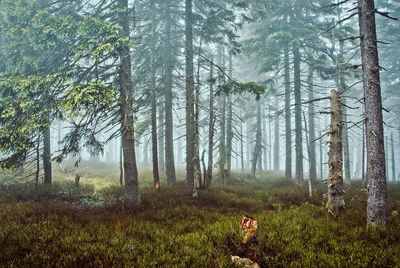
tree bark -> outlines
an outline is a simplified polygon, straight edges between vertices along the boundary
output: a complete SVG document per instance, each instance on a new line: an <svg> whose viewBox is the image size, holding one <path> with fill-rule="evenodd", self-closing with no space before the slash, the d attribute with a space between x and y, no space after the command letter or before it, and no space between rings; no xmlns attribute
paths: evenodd
<svg viewBox="0 0 400 268"><path fill-rule="evenodd" d="M358 8L360 37L361 53L363 72L363 82L365 102L366 135L368 191L367 210L367 223L374 225L386 225L387 221L387 199L385 155L384 148L384 137L382 113L382 104L379 71L379 66L375 20L375 8L373 0L358 0Z"/></svg>
<svg viewBox="0 0 400 268"><path fill-rule="evenodd" d="M186 73L186 158L187 186L188 190L193 196L197 196L196 185L194 179L195 144L194 116L194 83L193 60L193 39L192 0L185 0L185 33L186 69L185 67Z"/></svg>
<svg viewBox="0 0 400 268"><path fill-rule="evenodd" d="M285 46L284 53L284 72L285 94L285 144L286 158L285 175L286 179L291 180L292 178L292 150L291 127L291 117L290 104L291 92L290 88L289 57L289 48Z"/></svg>
<svg viewBox="0 0 400 268"><path fill-rule="evenodd" d="M43 158L44 178L44 183L47 184L52 184L52 174L51 155L51 151L50 144L51 140L50 131L50 126L44 131L43 136Z"/></svg>
<svg viewBox="0 0 400 268"><path fill-rule="evenodd" d="M131 73L131 66L130 51L129 47L123 47L120 52L119 80L120 88L120 100L121 122L122 144L123 152L124 170L125 190L124 194L125 204L128 208L137 205L140 201L138 185L138 176L136 162L134 136L133 102L133 97ZM128 0L118 0L118 7L120 10L119 15L120 37L130 39L129 35L130 31L129 27L128 10Z"/></svg>
<svg viewBox="0 0 400 268"><path fill-rule="evenodd" d="M165 160L164 155L165 149L164 134L165 136L164 119L164 108L165 110L164 104L166 103L161 103L159 106L159 110L158 123L159 127L158 138L158 152L159 170L162 172L166 171L165 170Z"/></svg>
<svg viewBox="0 0 400 268"><path fill-rule="evenodd" d="M225 141L226 135L226 97L225 93L221 93L219 96L219 100L220 114L219 112L220 118L220 127L219 150L219 158L218 163L219 169L219 173L222 183L224 183L226 178L225 179L226 173L225 175L226 153L226 145ZM221 66L225 67L223 61L224 56L224 52L222 48L220 46L218 53L218 65ZM223 75L220 71L219 78L220 84L223 83Z"/></svg>
<svg viewBox="0 0 400 268"><path fill-rule="evenodd" d="M332 213L336 213L344 209L345 204L343 197L344 192L343 189L343 181L342 168L343 164L342 145L342 129L341 102L340 93L335 90L331 90L331 111L330 138L330 149L328 155L328 164L329 168L328 181L328 201L326 206Z"/></svg>
<svg viewBox="0 0 400 268"><path fill-rule="evenodd" d="M175 165L174 156L174 152L173 125L173 116L172 87L172 83L173 61L172 57L171 34L171 0L164 0L165 6L165 15L166 13L165 29L166 55L167 59L165 69L165 150L166 178L167 184L172 184L176 182Z"/></svg>
<svg viewBox="0 0 400 268"><path fill-rule="evenodd" d="M396 176L395 171L396 170L395 165L395 160L394 145L393 134L393 130L391 133L391 155L392 163L391 161L392 165L392 181L394 182L396 180Z"/></svg>
<svg viewBox="0 0 400 268"><path fill-rule="evenodd" d="M295 182L298 187L303 186L303 157L302 134L301 111L301 91L300 68L300 62L301 60L300 55L299 46L296 42L293 46L294 66L294 84L295 106L295 141L296 163L296 167Z"/></svg>
<svg viewBox="0 0 400 268"><path fill-rule="evenodd" d="M214 134L214 92L213 88L214 82L214 74L213 76L214 69L214 65L213 60L211 60L210 67L210 76L209 81L210 79L209 98L210 98L209 103L209 130L208 137L209 135L208 146L208 160L207 175L205 185L206 189L207 188L211 186L212 179L213 165L213 156Z"/></svg>
<svg viewBox="0 0 400 268"><path fill-rule="evenodd" d="M310 141L315 141L315 119L314 121L315 116L314 105L311 101L308 105L308 119L309 125L308 134L310 143L308 143L309 149L309 156L310 170L309 175L312 182L316 182L316 172L317 174L316 167L316 152L315 143ZM314 89L313 84L314 68L311 66L309 66L308 73L308 80L307 78L308 86L308 98L310 101L314 99Z"/></svg>
<svg viewBox="0 0 400 268"><path fill-rule="evenodd" d="M276 112L274 120L274 166L273 168L275 172L279 172L280 160L279 152L280 146L280 137L279 114L280 113Z"/></svg>
<svg viewBox="0 0 400 268"><path fill-rule="evenodd" d="M232 98L231 94L228 93L227 100L227 115L226 136L226 167L227 165L226 172L226 179L230 179L231 166L232 150L232 141L233 137L232 120L233 115L232 106ZM232 59L232 53L230 53L229 56L229 75L232 79L233 72Z"/></svg>
<svg viewBox="0 0 400 268"><path fill-rule="evenodd" d="M261 143L262 138L261 119L261 102L259 99L257 102L257 113L256 132L256 140L253 152L252 167L251 173L253 177L255 175L257 167L258 159L261 155L262 141Z"/></svg>
<svg viewBox="0 0 400 268"><path fill-rule="evenodd" d="M153 177L153 181L155 189L159 189L160 185L158 161L158 157L157 124L157 102L156 81L156 77L155 56L156 50L155 46L156 42L156 13L155 0L151 0L152 17L151 28L152 28L151 33L151 47L150 58L151 92L151 119L152 153Z"/></svg>

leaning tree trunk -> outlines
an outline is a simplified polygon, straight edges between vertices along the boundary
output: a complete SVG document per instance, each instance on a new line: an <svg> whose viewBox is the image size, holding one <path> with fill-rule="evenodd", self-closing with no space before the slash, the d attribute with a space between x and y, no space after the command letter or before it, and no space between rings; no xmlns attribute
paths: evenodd
<svg viewBox="0 0 400 268"><path fill-rule="evenodd" d="M259 99L257 102L257 114L256 133L256 140L253 152L252 167L251 172L252 176L255 176L258 160L259 156L260 158L261 156L262 149L261 151L262 145L262 141L261 143L262 138L261 119L261 102Z"/></svg>
<svg viewBox="0 0 400 268"><path fill-rule="evenodd" d="M194 88L193 55L193 37L192 0L185 0L185 33L186 69L185 67L186 73L186 157L187 187L192 196L197 196L196 184L194 180L195 140L194 117Z"/></svg>
<svg viewBox="0 0 400 268"><path fill-rule="evenodd" d="M300 55L299 46L296 42L293 46L294 68L294 84L295 106L295 141L296 163L296 167L295 182L297 186L303 186L303 157L302 134L301 111L301 91L300 68L300 62L301 60Z"/></svg>
<svg viewBox="0 0 400 268"><path fill-rule="evenodd" d="M343 181L342 168L343 164L342 147L342 115L340 97L340 93L335 90L331 90L331 111L330 138L330 149L328 155L328 164L329 168L328 181L328 201L326 206L332 213L336 213L342 210L345 206L343 196L344 193L343 188Z"/></svg>
<svg viewBox="0 0 400 268"><path fill-rule="evenodd" d="M380 82L379 72L380 68L378 58L375 18L375 8L373 0L358 0L358 9L360 36L361 54L363 70L363 81L365 104L367 163L368 190L367 211L367 223L374 225L385 225L387 222L387 190L385 173L386 173L384 146L384 139L382 111L382 104Z"/></svg>
<svg viewBox="0 0 400 268"><path fill-rule="evenodd" d="M120 100L121 122L122 144L124 168L125 190L124 194L125 206L130 207L138 204L140 200L138 185L138 177L135 152L134 131L133 106L133 97L131 71L130 47L122 47L120 53L119 79L120 89ZM118 6L120 11L119 15L120 37L125 39L129 39L129 33L128 0L118 0Z"/></svg>
<svg viewBox="0 0 400 268"><path fill-rule="evenodd" d="M213 163L213 156L214 134L214 93L213 89L214 81L213 73L214 67L213 60L211 60L210 69L210 81L209 96L210 100L209 105L209 131L208 158L207 177L206 175L205 187L207 188L211 186L212 179Z"/></svg>
<svg viewBox="0 0 400 268"><path fill-rule="evenodd" d="M43 136L43 158L44 178L44 183L47 184L51 184L52 182L52 174L51 155L51 151L50 144L51 140L50 131L50 126L44 131Z"/></svg>
<svg viewBox="0 0 400 268"><path fill-rule="evenodd" d="M175 168L173 138L173 120L172 83L173 61L172 57L171 34L171 0L164 0L165 18L166 18L165 25L165 32L166 56L167 58L165 68L165 150L166 178L167 184L172 184L176 182ZM179 153L181 148L178 148Z"/></svg>
<svg viewBox="0 0 400 268"><path fill-rule="evenodd" d="M151 29L152 27L151 34L151 45L150 58L151 92L151 121L152 143L152 154L153 176L153 181L155 189L158 190L160 186L159 172L158 167L158 161L157 128L157 104L156 100L157 96L156 89L156 77L155 56L156 50L155 46L156 42L156 17L155 0L151 0L152 18Z"/></svg>
<svg viewBox="0 0 400 268"><path fill-rule="evenodd" d="M291 96L290 88L289 59L289 51L288 47L285 47L284 52L284 73L285 95L285 136L286 158L285 175L286 179L292 180L292 155L291 122L290 100Z"/></svg>

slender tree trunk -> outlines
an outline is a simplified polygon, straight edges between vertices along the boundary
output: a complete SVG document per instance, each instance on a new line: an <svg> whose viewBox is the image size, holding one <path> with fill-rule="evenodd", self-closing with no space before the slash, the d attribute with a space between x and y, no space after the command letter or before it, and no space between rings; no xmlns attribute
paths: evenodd
<svg viewBox="0 0 400 268"><path fill-rule="evenodd" d="M165 35L166 51L165 51L167 59L165 69L165 150L166 172L166 178L167 184L172 184L176 182L175 167L174 155L174 151L173 126L173 116L172 87L172 83L173 61L172 57L171 34L171 0L164 0L165 6L165 14L166 18L165 25ZM180 152L180 148L178 148L179 153Z"/></svg>
<svg viewBox="0 0 400 268"><path fill-rule="evenodd" d="M158 122L159 126L158 139L158 154L159 168L161 172L164 172L165 170L165 157L164 159L165 153L164 155L165 150L164 133L165 133L164 124L164 112L165 106L164 108L164 103L163 103L159 105L159 113Z"/></svg>
<svg viewBox="0 0 400 268"><path fill-rule="evenodd" d="M310 173L309 175L312 182L316 182L316 172L317 174L316 167L316 155L315 142L311 142L315 140L315 122L314 117L315 119L314 110L314 105L311 101L308 105L308 113L309 131L308 129L310 143L308 143L309 148L310 152L309 158L310 168ZM309 66L308 77L307 81L308 83L308 98L310 101L314 99L314 90L313 83L314 70L312 66Z"/></svg>
<svg viewBox="0 0 400 268"><path fill-rule="evenodd" d="M214 71L214 67L213 60L211 60L210 69L210 79L209 77L210 82L209 95L210 100L209 105L209 130L208 137L209 135L208 152L208 161L207 176L205 186L207 188L211 186L212 179L213 163L213 156L214 134L214 92L213 88L214 82L214 77L213 73Z"/></svg>
<svg viewBox="0 0 400 268"><path fill-rule="evenodd" d="M309 135L306 118L304 111L303 110L303 115L304 121L306 142L307 146L307 150L309 161L308 181L308 185L309 195L310 199L313 196L312 191L312 161L311 148L310 144Z"/></svg>
<svg viewBox="0 0 400 268"><path fill-rule="evenodd" d="M194 180L194 171L195 149L195 141L194 118L194 83L193 60L193 39L192 0L185 0L185 40L186 62L186 121L186 155L187 187L192 196L197 196L196 184Z"/></svg>
<svg viewBox="0 0 400 268"><path fill-rule="evenodd" d="M220 117L220 128L219 151L219 158L218 162L219 170L219 174L221 178L222 183L224 183L226 178L225 179L226 150L226 145L225 141L226 135L226 95L222 92L219 97ZM224 52L222 48L219 48L218 55L218 65L221 66L225 67L223 61L224 56ZM223 83L223 75L221 72L219 76L220 83Z"/></svg>
<svg viewBox="0 0 400 268"><path fill-rule="evenodd" d="M395 164L395 160L394 145L393 134L393 130L391 133L391 153L392 163L391 161L392 165L392 180L393 182L396 180L396 176L395 169L396 171Z"/></svg>
<svg viewBox="0 0 400 268"><path fill-rule="evenodd" d="M125 191L124 196L126 206L129 207L137 205L140 201L138 185L138 177L135 152L134 131L133 106L131 70L131 66L130 51L129 47L123 47L120 52L121 57L119 69L120 97L121 124L122 142L124 166ZM128 0L118 0L118 8L121 10L119 14L120 37L129 39L129 35L130 31L129 27L128 10Z"/></svg>
<svg viewBox="0 0 400 268"><path fill-rule="evenodd" d="M367 223L374 225L386 225L387 221L387 189L385 176L386 172L384 146L384 135L382 113L382 104L380 84L378 55L377 44L375 20L375 8L373 0L358 0L361 54L363 70L363 82L365 102L366 131L367 157L368 196L367 205Z"/></svg>
<svg viewBox="0 0 400 268"><path fill-rule="evenodd" d="M262 144L261 140L262 140L261 118L261 102L259 99L257 102L257 114L256 133L256 139L255 146L253 152L252 167L252 171L251 169L252 176L255 176L256 169L258 161L258 158L261 157L261 152Z"/></svg>
<svg viewBox="0 0 400 268"><path fill-rule="evenodd" d="M232 126L232 116L233 118L232 103L231 94L228 94L227 99L227 116L226 137L226 162L227 166L226 175L226 179L230 179L231 168L232 148L233 131ZM230 52L229 57L229 75L232 79L233 75L232 56Z"/></svg>
<svg viewBox="0 0 400 268"><path fill-rule="evenodd" d="M264 167L266 171L268 168L268 160L269 162L268 151L267 134L268 130L267 125L267 121L270 119L264 118L263 117L262 121L264 137L263 142L263 151L262 149L264 156ZM268 111L268 116L269 118L270 114Z"/></svg>
<svg viewBox="0 0 400 268"><path fill-rule="evenodd" d="M279 118L279 112L276 112L274 120L274 166L273 168L275 172L279 172L280 160L279 152L280 144L280 137Z"/></svg>
<svg viewBox="0 0 400 268"><path fill-rule="evenodd" d="M297 186L303 186L303 157L302 134L301 111L301 91L300 68L300 63L301 59L300 56L299 47L298 43L293 45L294 67L294 84L295 106L295 140L296 162L296 169L295 182Z"/></svg>
<svg viewBox="0 0 400 268"><path fill-rule="evenodd" d="M156 42L156 15L155 0L151 0L152 17L151 48L150 57L151 89L151 127L152 137L152 154L153 176L153 181L155 189L159 190L160 184L158 162L157 127L157 102L156 81L156 77L155 56L156 50L155 46Z"/></svg>
<svg viewBox="0 0 400 268"><path fill-rule="evenodd" d="M51 151L50 144L51 140L50 131L50 126L44 131L43 136L43 158L44 178L44 183L47 184L52 184L52 174L51 155Z"/></svg>
<svg viewBox="0 0 400 268"><path fill-rule="evenodd" d="M331 90L331 108L330 143L330 149L328 155L328 164L329 168L328 183L328 201L326 207L333 213L343 210L345 205L343 197L344 192L343 189L343 181L342 168L343 164L342 145L342 126L340 94L337 90Z"/></svg>
<svg viewBox="0 0 400 268"><path fill-rule="evenodd" d="M36 156L36 164L35 181L35 190L37 190L39 181L40 163L40 134L37 139Z"/></svg>
<svg viewBox="0 0 400 268"><path fill-rule="evenodd" d="M324 173L323 168L324 165L323 160L323 151L322 142L322 138L320 138L319 143L319 152L320 162L319 160L320 166L320 178L322 179L324 176L323 171ZM322 136L322 132L320 130L320 137Z"/></svg>
<svg viewBox="0 0 400 268"><path fill-rule="evenodd" d="M349 145L349 140L347 126L348 128L347 119L347 113L346 102L344 98L342 100L342 109L343 117L342 115L343 121L343 147L344 165L345 183L350 185L351 179L350 156Z"/></svg>
<svg viewBox="0 0 400 268"><path fill-rule="evenodd" d="M240 146L241 162L241 169L243 174L245 169L244 162L244 152L243 135L243 124L241 120L240 122ZM242 112L241 114L241 119L242 117Z"/></svg>
<svg viewBox="0 0 400 268"><path fill-rule="evenodd" d="M120 153L119 157L120 171L120 186L123 187L123 180L124 176L123 167L123 153L122 140L121 138L120 145Z"/></svg>
<svg viewBox="0 0 400 268"><path fill-rule="evenodd" d="M362 175L362 184L365 185L366 185L367 180L365 172L365 122L363 122L362 127L362 161L361 165Z"/></svg>
<svg viewBox="0 0 400 268"><path fill-rule="evenodd" d="M247 118L246 123L246 169L249 170L250 170L251 164L251 159L250 161L251 155L251 133L252 129L251 124L252 126L251 118Z"/></svg>
<svg viewBox="0 0 400 268"><path fill-rule="evenodd" d="M385 175L387 181L388 179L388 175L389 169L388 162L389 158L388 156L389 152L388 145L388 137L386 136L384 137L384 141L385 145L384 143L385 155L385 160L386 173Z"/></svg>
<svg viewBox="0 0 400 268"><path fill-rule="evenodd" d="M268 169L266 166L265 168L269 170L272 170L272 128L271 124L272 125L271 121L272 117L271 112L271 105L267 105L269 106L268 117ZM265 140L267 137L266 135ZM261 155L260 156L261 158Z"/></svg>
<svg viewBox="0 0 400 268"><path fill-rule="evenodd" d="M289 61L289 48L285 46L284 53L284 72L285 94L285 146L286 155L285 178L291 180L292 178L292 155L291 122L290 100L291 96L290 84Z"/></svg>

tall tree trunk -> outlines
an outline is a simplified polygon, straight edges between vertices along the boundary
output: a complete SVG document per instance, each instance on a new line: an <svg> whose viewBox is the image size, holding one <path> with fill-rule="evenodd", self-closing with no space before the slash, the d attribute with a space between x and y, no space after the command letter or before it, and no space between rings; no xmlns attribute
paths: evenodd
<svg viewBox="0 0 400 268"><path fill-rule="evenodd" d="M241 163L241 169L243 174L245 168L244 163L244 152L243 135L243 123L244 122L240 121L240 147ZM241 119L242 117L242 111L241 113Z"/></svg>
<svg viewBox="0 0 400 268"><path fill-rule="evenodd" d="M224 183L226 178L225 179L226 149L226 145L225 141L226 135L226 97L225 93L221 93L219 97L220 117L220 128L219 151L219 158L218 162L219 170L219 174L221 178L222 183ZM225 67L223 61L224 63L223 57L224 59L224 52L222 48L220 46L218 53L218 65L221 66ZM225 75L220 72L219 76L220 84L223 83L224 78L222 77Z"/></svg>
<svg viewBox="0 0 400 268"><path fill-rule="evenodd" d="M195 151L194 170L195 182L197 182L198 183L194 186L197 187L202 187L202 179L201 172L199 146L200 137L199 136L199 124L200 106L199 108L200 102L200 72L201 64L202 42L202 38L200 38L200 43L198 51L197 70L197 82L195 88L195 116L194 120L195 140Z"/></svg>
<svg viewBox="0 0 400 268"><path fill-rule="evenodd" d="M395 169L396 171L395 164L395 160L394 145L393 134L393 130L391 133L391 153L392 163L391 161L392 165L392 180L393 182L396 180L396 176Z"/></svg>
<svg viewBox="0 0 400 268"><path fill-rule="evenodd" d="M349 140L347 126L348 128L347 117L347 111L345 98L343 98L342 101L342 111L343 117L342 115L343 121L343 148L344 168L344 175L345 183L350 185L351 179L350 156L349 144Z"/></svg>
<svg viewBox="0 0 400 268"><path fill-rule="evenodd" d="M155 56L156 50L155 46L156 42L156 13L155 0L151 0L152 17L151 43L150 61L151 85L151 121L152 143L152 154L153 176L153 181L155 189L159 190L160 184L158 162L157 127L157 106L156 77Z"/></svg>
<svg viewBox="0 0 400 268"><path fill-rule="evenodd" d="M252 167L252 171L251 169L252 176L255 176L256 168L257 168L258 158L261 157L261 152L262 144L261 140L262 140L261 118L261 102L259 99L257 102L257 114L256 133L256 140L253 152Z"/></svg>
<svg viewBox="0 0 400 268"><path fill-rule="evenodd" d="M251 168L251 143L252 125L251 118L247 118L246 123L246 169L250 170Z"/></svg>
<svg viewBox="0 0 400 268"><path fill-rule="evenodd" d="M172 83L173 61L172 57L171 34L171 0L164 0L165 6L165 31L166 55L167 59L165 69L165 150L166 172L166 178L167 184L172 184L176 182L175 167L174 155L174 151L173 126L173 116L172 87Z"/></svg>
<svg viewBox="0 0 400 268"><path fill-rule="evenodd" d="M367 205L367 223L374 225L385 225L387 222L387 189L385 176L386 172L384 146L384 138L382 112L382 104L380 84L378 55L377 44L375 20L375 8L373 0L358 0L358 8L360 36L361 54L363 70L363 82L365 102L366 133L367 155L368 196Z"/></svg>
<svg viewBox="0 0 400 268"><path fill-rule="evenodd" d="M138 177L135 152L134 131L132 84L131 73L131 66L130 51L129 47L123 47L120 52L119 80L120 88L120 100L121 122L122 144L123 152L124 170L125 190L124 197L126 206L130 207L138 204L140 200L138 185ZM129 35L130 31L129 27L128 10L128 0L118 0L119 15L120 37L122 38L129 39Z"/></svg>
<svg viewBox="0 0 400 268"><path fill-rule="evenodd" d="M285 95L285 149L286 153L285 155L286 159L285 174L286 179L292 180L292 143L291 134L292 136L291 129L291 113L290 109L291 109L290 105L291 93L290 87L289 58L289 48L285 46L284 53L284 73Z"/></svg>
<svg viewBox="0 0 400 268"><path fill-rule="evenodd" d="M124 173L123 168L123 150L122 143L122 139L121 137L120 146L120 153L119 157L120 171L120 185L122 188L123 184Z"/></svg>
<svg viewBox="0 0 400 268"><path fill-rule="evenodd" d="M158 154L159 168L161 172L164 172L165 170L165 157L164 159L165 153L164 155L165 150L165 146L164 137L165 133L164 124L164 112L165 106L164 108L164 103L163 103L159 105L159 113L158 122L159 126L158 139Z"/></svg>
<svg viewBox="0 0 400 268"><path fill-rule="evenodd" d="M279 172L280 160L279 152L280 144L280 137L279 114L278 110L275 114L274 123L274 161L273 168L275 172Z"/></svg>
<svg viewBox="0 0 400 268"><path fill-rule="evenodd" d="M214 82L214 77L213 73L214 71L214 67L213 60L211 60L210 69L210 76L209 81L210 79L209 98L210 98L209 103L209 131L208 135L209 139L208 144L208 159L207 176L206 180L205 187L210 187L211 185L212 180L213 162L213 156L214 134L214 92L213 88Z"/></svg>
<svg viewBox="0 0 400 268"><path fill-rule="evenodd" d="M44 183L47 184L51 184L52 182L52 174L51 155L51 151L50 144L51 140L50 131L50 126L44 131L43 136L43 158L44 178Z"/></svg>
<svg viewBox="0 0 400 268"><path fill-rule="evenodd" d="M195 141L194 118L194 83L193 60L193 39L192 0L185 0L185 33L186 69L186 137L186 155L187 187L192 196L197 196L196 185L194 179L194 170L195 150Z"/></svg>
<svg viewBox="0 0 400 268"><path fill-rule="evenodd" d="M272 124L271 106L269 102L268 121L268 168L266 167L265 166L266 170L272 170L272 128ZM267 139L267 136L264 138ZM260 156L261 158L261 155Z"/></svg>
<svg viewBox="0 0 400 268"><path fill-rule="evenodd" d="M303 157L302 134L301 111L301 91L300 68L300 60L301 62L299 47L300 46L296 43L293 44L294 68L294 84L295 106L295 141L296 163L296 167L295 182L297 186L303 186Z"/></svg>
<svg viewBox="0 0 400 268"><path fill-rule="evenodd" d="M362 161L361 165L362 175L362 184L365 186L367 182L367 180L365 172L365 122L363 122L362 127Z"/></svg>
<svg viewBox="0 0 400 268"><path fill-rule="evenodd" d="M270 118L264 118L262 121L264 137L263 142L263 151L262 149L264 156L264 166L265 170L268 170L268 163L269 159L268 154L268 146L267 139L268 133L267 135L268 130L267 126L267 122L269 119ZM268 117L270 116L270 113L268 111Z"/></svg>
<svg viewBox="0 0 400 268"><path fill-rule="evenodd" d="M338 212L343 209L345 205L343 197L344 192L343 189L343 181L342 168L343 164L342 147L342 142L341 103L340 93L335 90L331 90L331 114L330 137L330 149L328 155L328 164L329 168L328 183L328 201L326 205L327 209L334 213Z"/></svg>
<svg viewBox="0 0 400 268"><path fill-rule="evenodd" d="M232 106L232 99L231 94L228 93L227 100L227 115L226 136L226 162L227 166L226 175L226 179L230 179L231 166L232 150L232 141L233 137L232 120L233 115ZM229 57L229 75L232 79L233 75L232 56L230 52Z"/></svg>
<svg viewBox="0 0 400 268"><path fill-rule="evenodd" d="M311 101L308 105L308 113L309 131L308 129L310 143L308 144L309 148L309 153L310 173L309 171L310 178L312 182L315 182L316 178L316 155L315 142L311 142L315 140L315 122L314 117L315 119L314 110L314 105ZM308 98L310 101L314 99L314 89L313 84L314 68L311 66L309 66L308 73L308 80L307 78L308 86Z"/></svg>
<svg viewBox="0 0 400 268"><path fill-rule="evenodd" d="M39 134L37 139L36 154L36 163L35 180L35 190L37 190L39 181L40 163L40 136Z"/></svg>
<svg viewBox="0 0 400 268"><path fill-rule="evenodd" d="M322 138L320 138L319 143L319 152L320 162L319 160L320 168L320 178L322 179L324 176L323 172L324 174L323 165L324 167L323 158L323 153ZM320 137L322 136L322 132L320 130Z"/></svg>

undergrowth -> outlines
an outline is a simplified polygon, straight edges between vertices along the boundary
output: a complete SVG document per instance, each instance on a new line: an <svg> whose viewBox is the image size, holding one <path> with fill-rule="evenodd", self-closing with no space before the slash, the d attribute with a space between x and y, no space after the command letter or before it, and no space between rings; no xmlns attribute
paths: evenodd
<svg viewBox="0 0 400 268"><path fill-rule="evenodd" d="M158 193L151 188L151 172L145 172L146 176L141 178L141 204L133 210L124 210L122 202L123 192L116 179L98 189L92 183L82 183L78 188L70 181L57 180L51 187L40 187L36 192L32 186L0 188L0 266L35 267L50 266L79 267L233 267L230 255L237 255L250 258L264 267L400 267L400 217L398 213L400 202L400 185L388 185L388 204L389 222L386 228L369 228L365 226L366 192L357 181L346 187L346 210L340 215L328 215L324 207L325 201L322 196L326 191L326 185L319 184L314 187L314 195L311 199L306 188L296 188L291 182L272 174L265 174L254 178L241 174L232 174L233 179L224 185L214 181L213 188L199 191L199 198L193 199L187 193L182 179L174 186L162 186ZM254 242L250 248L242 243L243 235L240 230L240 220L245 214L257 218L259 225Z"/></svg>

